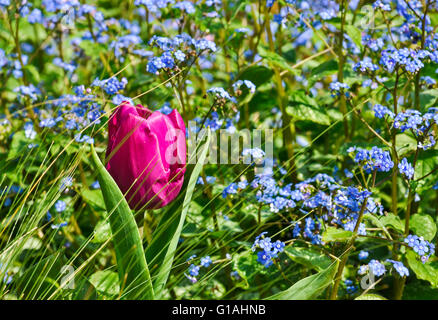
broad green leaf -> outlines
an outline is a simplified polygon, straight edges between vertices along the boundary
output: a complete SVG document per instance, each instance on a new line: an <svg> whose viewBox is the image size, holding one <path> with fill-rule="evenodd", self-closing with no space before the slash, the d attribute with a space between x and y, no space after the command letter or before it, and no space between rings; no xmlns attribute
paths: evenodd
<svg viewBox="0 0 438 320"><path fill-rule="evenodd" d="M409 250L406 256L409 266L416 275L418 279L425 280L429 282L432 286L438 288L438 267L437 263L433 264L429 261L423 264L419 259L419 257L413 250Z"/></svg>
<svg viewBox="0 0 438 320"><path fill-rule="evenodd" d="M438 166L438 150L428 150L420 153L418 157L417 164L415 167L415 176L417 179L424 176L429 173L433 170Z"/></svg>
<svg viewBox="0 0 438 320"><path fill-rule="evenodd" d="M83 190L82 188L81 194L82 198L89 204L97 208L101 209L105 209L105 203L103 199L102 192L99 190L92 190L84 188Z"/></svg>
<svg viewBox="0 0 438 320"><path fill-rule="evenodd" d="M360 48L362 48L362 37L361 30L360 30L356 27L352 25L348 25L348 24L344 26L344 28L346 32L353 42Z"/></svg>
<svg viewBox="0 0 438 320"><path fill-rule="evenodd" d="M366 214L365 216L364 214L364 219L368 219L369 220L376 226L382 229L384 233L388 236L388 238L392 239L390 234L386 227L380 220L380 219L373 214Z"/></svg>
<svg viewBox="0 0 438 320"><path fill-rule="evenodd" d="M405 226L403 221L397 216L396 216L392 213L388 213L387 215L383 216L379 219L382 224L386 227L392 227L392 229L402 232L404 232L404 230Z"/></svg>
<svg viewBox="0 0 438 320"><path fill-rule="evenodd" d="M433 218L430 216L426 214L414 214L410 219L410 228L414 231L416 235L424 237L425 240L430 241L434 238L437 230L437 228Z"/></svg>
<svg viewBox="0 0 438 320"><path fill-rule="evenodd" d="M396 144L397 152L401 155L413 151L415 151L417 147L417 143L416 139L409 135L405 133L401 133L403 134L398 134L396 138Z"/></svg>
<svg viewBox="0 0 438 320"><path fill-rule="evenodd" d="M258 48L258 52L260 56L267 60L270 64L279 67L283 72L283 70L287 70L293 75L299 75L300 73L301 72L297 69L292 68L289 64L286 59L285 59L280 55L276 53L271 51L263 46L259 46Z"/></svg>
<svg viewBox="0 0 438 320"><path fill-rule="evenodd" d="M291 106L286 108L286 112L290 115L296 120L312 121L312 122L324 125L330 125L330 119L323 109L319 107L317 108L306 105L298 105L296 106Z"/></svg>
<svg viewBox="0 0 438 320"><path fill-rule="evenodd" d="M241 80L249 80L251 81L258 87L267 82L271 79L274 73L271 69L264 66L259 65L255 65L248 68L243 71L240 75L238 79Z"/></svg>
<svg viewBox="0 0 438 320"><path fill-rule="evenodd" d="M311 74L309 78L309 87L313 86L314 83L318 81L327 76L332 75L337 73L338 69L338 63L336 60L332 59L321 63L316 68L312 69Z"/></svg>
<svg viewBox="0 0 438 320"><path fill-rule="evenodd" d="M254 284L256 276L265 272L266 272L266 268L260 264L257 260L257 255L251 251L246 251L245 253L233 255L233 270L237 271L242 281L236 283L236 286L246 289L250 288L251 285Z"/></svg>
<svg viewBox="0 0 438 320"><path fill-rule="evenodd" d="M420 95L420 101L421 109L424 111L433 106L438 98L438 89L429 89L431 90L426 90L421 92Z"/></svg>
<svg viewBox="0 0 438 320"><path fill-rule="evenodd" d="M361 295L354 300L389 300L384 297L380 295L376 294L363 294L365 295Z"/></svg>
<svg viewBox="0 0 438 320"><path fill-rule="evenodd" d="M422 280L412 281L414 279L411 279L408 285L406 285L403 295L403 300L438 300L438 289L431 288L426 282Z"/></svg>
<svg viewBox="0 0 438 320"><path fill-rule="evenodd" d="M299 247L289 246L285 248L285 253L294 261L305 266L316 270L321 271L327 268L332 262L330 258L319 251L311 248Z"/></svg>
<svg viewBox="0 0 438 320"><path fill-rule="evenodd" d="M315 100L307 95L304 91L295 91L289 98L289 105L286 109L286 112L294 118L292 119L299 120L310 121L316 123L324 125L330 125L330 118L327 113L325 109L319 106Z"/></svg>
<svg viewBox="0 0 438 320"><path fill-rule="evenodd" d="M153 265L158 267L158 272L154 274L154 288L158 298L163 291L170 273L176 250L187 214L198 177L204 164L209 147L210 135L210 131L208 131L207 139L203 146L198 151L197 162L190 176L180 216L174 210L168 210L161 220L157 229L153 235L153 239L146 253L148 261L153 261Z"/></svg>
<svg viewBox="0 0 438 320"><path fill-rule="evenodd" d="M322 240L325 242L335 242L340 241L340 242L349 240L352 236L353 232L346 230L340 229L333 227L327 227L322 236Z"/></svg>
<svg viewBox="0 0 438 320"><path fill-rule="evenodd" d="M98 271L90 276L90 282L98 292L108 297L113 297L118 294L120 290L118 274L115 272L108 270L103 271Z"/></svg>
<svg viewBox="0 0 438 320"><path fill-rule="evenodd" d="M7 161L21 156L26 153L30 150L28 147L32 142L33 141L27 138L26 137L24 131L19 131L15 133L14 133L11 144L9 149Z"/></svg>
<svg viewBox="0 0 438 320"><path fill-rule="evenodd" d="M327 287L331 284L336 274L339 264L338 260L322 271L318 273L305 278L297 282L287 290L283 291L272 296L267 299L269 300L308 300L315 299L322 294Z"/></svg>
<svg viewBox="0 0 438 320"><path fill-rule="evenodd" d="M110 224L106 221L104 220L100 220L102 221L99 221L95 228L94 233L94 237L92 241L92 242L97 243L101 243L106 241L111 238L111 228Z"/></svg>
<svg viewBox="0 0 438 320"><path fill-rule="evenodd" d="M111 227L113 242L116 254L117 266L119 274L121 293L121 297L129 299L153 299L154 295L148 267L146 261L142 243L135 219L124 196L111 176L101 162L92 146L91 150L92 154L92 158L105 203L109 222Z"/></svg>
<svg viewBox="0 0 438 320"><path fill-rule="evenodd" d="M92 57L99 56L99 53L102 52L102 48L103 49L101 45L97 45L92 41L84 40L83 42L82 40L79 46L84 50L85 54Z"/></svg>

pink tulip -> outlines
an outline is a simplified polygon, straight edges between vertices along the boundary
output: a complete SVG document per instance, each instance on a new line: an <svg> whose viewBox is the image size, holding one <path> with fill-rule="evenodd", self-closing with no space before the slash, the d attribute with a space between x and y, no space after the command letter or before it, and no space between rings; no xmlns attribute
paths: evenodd
<svg viewBox="0 0 438 320"><path fill-rule="evenodd" d="M183 183L186 163L186 152L185 125L180 114L174 109L168 116L157 111L153 112L140 105L134 106L128 102L124 102L116 110L109 122L109 137L106 155L107 159L107 169L116 182L123 193L132 209L138 209L142 208L151 209L163 207L172 201L179 193Z"/></svg>

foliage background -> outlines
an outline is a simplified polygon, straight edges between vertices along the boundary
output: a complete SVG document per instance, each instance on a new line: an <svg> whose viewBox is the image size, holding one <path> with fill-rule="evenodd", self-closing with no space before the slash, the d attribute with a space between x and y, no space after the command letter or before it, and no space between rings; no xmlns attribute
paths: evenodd
<svg viewBox="0 0 438 320"><path fill-rule="evenodd" d="M118 104L127 99L162 112L175 107L187 122L196 118L214 133L215 129L274 129L274 159L271 176L279 188L304 182L313 184L312 197L318 193L320 180L308 181L320 173L328 174L335 185L370 190L381 213L367 211L362 220L367 235L360 235L340 223L324 224L323 215L335 213L319 202L311 211L298 200L295 207L259 200L264 187L239 185L234 193L229 184L255 180L254 164L188 166L184 188L175 202L160 210L135 212L152 280L157 278L161 265L156 249L168 246L171 240L159 236L173 229L159 221L184 218L168 280L155 297L165 299L259 299L270 298L297 299L327 298L350 299L438 299L438 261L432 251L427 261L420 261L421 254L404 244L409 233L421 236L429 243L436 243L437 204L437 147L421 150L419 143L427 143L428 135L417 135L415 130L396 131L392 117L376 117L375 104L383 105L396 115L410 109L426 114L433 114L426 132L435 133L434 113L437 98L436 31L438 20L436 1L375 1L210 1L121 1L105 0L82 2L74 0L13 1L1 0L0 41L0 102L0 296L4 299L115 299L128 298L120 279L107 207L98 183L91 145L103 159L107 138L107 121ZM390 153L395 166L389 171L367 173L362 162L355 161L352 146L371 149L374 145ZM165 63L166 68L157 68L154 58L162 59L163 46L154 36L171 38L184 33L196 41L182 48L183 59ZM284 250L272 259L274 263L267 268L251 247L260 232L285 244ZM386 269L371 290L361 289L361 266L370 269L370 260L382 261ZM413 50L405 60L382 60L389 48ZM415 169L415 177L409 180L399 172L398 163L405 156ZM293 233L297 224L304 228L308 218L319 225L309 236ZM402 262L409 270L409 277L401 277L387 258ZM257 89L233 86L237 80L249 80ZM190 176L198 183L197 168L202 181L189 193ZM66 275L74 276L74 288L64 281ZM361 61L368 64L362 71L354 66ZM370 254L363 260L357 255L363 250ZM427 57L418 58L420 50L427 50ZM210 88L224 88L215 95ZM344 89L336 88L336 83L346 84ZM201 262L207 255L213 262ZM192 265L202 267L195 273Z"/></svg>

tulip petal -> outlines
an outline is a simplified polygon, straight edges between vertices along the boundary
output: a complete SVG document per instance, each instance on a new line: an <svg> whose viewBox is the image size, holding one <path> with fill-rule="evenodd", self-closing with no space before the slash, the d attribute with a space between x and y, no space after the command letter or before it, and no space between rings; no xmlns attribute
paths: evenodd
<svg viewBox="0 0 438 320"><path fill-rule="evenodd" d="M126 102L118 108L111 119L109 125L109 134L107 154L107 169L125 194L131 208L138 209L144 207L148 209L163 207L173 200L179 193L184 179L186 156L185 126L181 116L174 110L169 116L158 112L151 112L140 105L133 106Z"/></svg>

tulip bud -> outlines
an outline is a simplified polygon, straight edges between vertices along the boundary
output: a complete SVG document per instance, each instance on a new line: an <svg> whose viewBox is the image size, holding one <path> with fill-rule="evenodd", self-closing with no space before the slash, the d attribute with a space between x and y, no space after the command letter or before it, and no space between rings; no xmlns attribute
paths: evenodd
<svg viewBox="0 0 438 320"><path fill-rule="evenodd" d="M106 154L107 162L107 169L125 196L131 208L136 209L144 208L149 209L161 208L171 202L179 193L183 183L186 163L186 151L185 124L180 114L174 109L168 116L158 111L153 112L140 105L133 106L128 102L124 102L116 110L109 122L109 133L108 146Z"/></svg>

